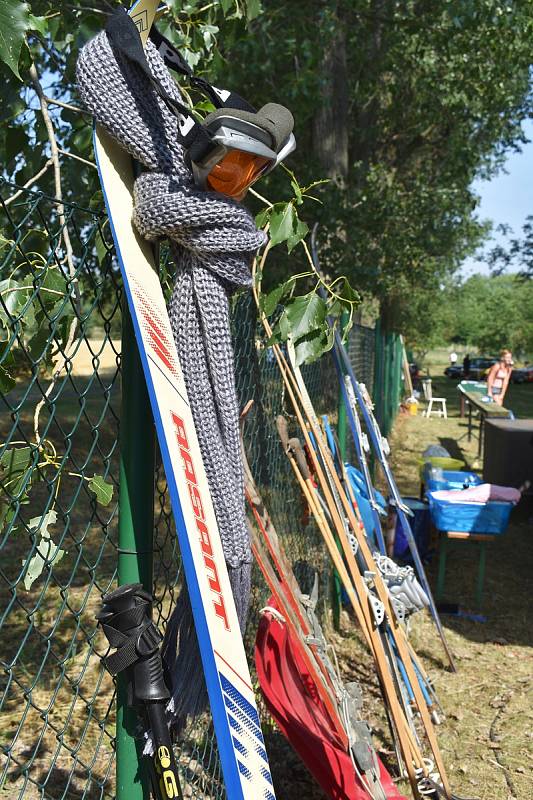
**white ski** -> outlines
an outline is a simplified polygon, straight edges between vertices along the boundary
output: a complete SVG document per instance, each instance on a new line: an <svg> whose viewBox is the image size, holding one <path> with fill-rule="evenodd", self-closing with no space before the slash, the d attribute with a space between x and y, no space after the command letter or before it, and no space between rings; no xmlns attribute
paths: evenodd
<svg viewBox="0 0 533 800"><path fill-rule="evenodd" d="M146 381L169 490L205 675L227 795L232 800L275 800L253 689L206 475L163 295L150 245L138 235L132 223L133 201L133 165L130 156L103 130L97 125L94 138L96 161ZM145 44L157 10L158 0L139 0L130 11Z"/></svg>

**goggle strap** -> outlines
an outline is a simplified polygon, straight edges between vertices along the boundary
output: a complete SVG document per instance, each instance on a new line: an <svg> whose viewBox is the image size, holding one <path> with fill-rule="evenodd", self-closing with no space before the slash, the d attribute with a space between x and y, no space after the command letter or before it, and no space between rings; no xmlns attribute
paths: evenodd
<svg viewBox="0 0 533 800"><path fill-rule="evenodd" d="M182 144L187 148L198 137L202 140L206 138L210 141L210 137L192 116L188 107L178 101L168 93L159 80L152 75L136 25L123 7L119 7L109 19L105 29L112 46L128 59L139 67L149 80L153 88L169 109L177 118L179 124L185 118L193 121L186 134L181 133L182 125L178 124L178 136ZM204 148L208 142L203 141Z"/></svg>
<svg viewBox="0 0 533 800"><path fill-rule="evenodd" d="M216 88L203 78L194 76L190 67L177 49L156 27L152 26L149 36L168 68L172 69L188 77L191 84L207 95L217 109L226 107L255 113L257 109L237 93Z"/></svg>
<svg viewBox="0 0 533 800"><path fill-rule="evenodd" d="M188 77L192 77L192 69L181 54L167 38L153 25L152 26L149 33L149 37L152 42L165 62L166 66Z"/></svg>

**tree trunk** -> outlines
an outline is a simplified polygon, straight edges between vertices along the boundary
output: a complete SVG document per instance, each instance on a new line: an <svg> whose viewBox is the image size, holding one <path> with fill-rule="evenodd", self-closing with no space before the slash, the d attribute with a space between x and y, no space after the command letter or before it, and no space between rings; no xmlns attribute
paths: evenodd
<svg viewBox="0 0 533 800"><path fill-rule="evenodd" d="M325 45L324 53L321 63L321 89L313 122L313 148L319 162L327 177L342 185L346 182L348 171L348 98L347 75L346 42L342 22L336 18L334 32Z"/></svg>

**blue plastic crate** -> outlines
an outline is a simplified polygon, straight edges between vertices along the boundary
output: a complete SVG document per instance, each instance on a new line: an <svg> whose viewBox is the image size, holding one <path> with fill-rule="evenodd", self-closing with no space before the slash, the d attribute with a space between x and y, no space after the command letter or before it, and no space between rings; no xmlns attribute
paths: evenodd
<svg viewBox="0 0 533 800"><path fill-rule="evenodd" d="M504 533L508 525L513 504L506 502L491 501L484 504L452 502L435 498L432 491L428 495L431 518L436 528L442 531L456 531L500 535Z"/></svg>
<svg viewBox="0 0 533 800"><path fill-rule="evenodd" d="M445 470L442 474L443 480L434 480L427 476L425 486L427 492L441 490L463 489L465 485L472 486L480 485L483 481L481 477L474 472L460 471L449 471Z"/></svg>

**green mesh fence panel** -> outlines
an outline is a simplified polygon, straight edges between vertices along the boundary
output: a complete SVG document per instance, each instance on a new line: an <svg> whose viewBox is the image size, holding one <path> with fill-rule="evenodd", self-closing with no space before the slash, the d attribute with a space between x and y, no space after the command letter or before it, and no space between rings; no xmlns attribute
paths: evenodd
<svg viewBox="0 0 533 800"><path fill-rule="evenodd" d="M371 394L372 393L374 382L375 352L375 329L366 326L355 324L349 334L348 347L348 355L358 381L365 384Z"/></svg>
<svg viewBox="0 0 533 800"><path fill-rule="evenodd" d="M0 184L0 634L2 643L0 701L1 787L9 799L114 798L115 687L101 660L108 648L94 621L103 594L116 585L120 402L122 389L120 377L121 283L105 215L67 204L62 214L57 201L37 191L21 190L5 182ZM304 588L310 588L315 571L321 576L322 611L328 602L329 573L325 553L304 506L277 438L275 416L286 413L293 435L297 430L275 361L265 348L250 296L237 297L233 314L238 392L242 404L253 398L254 406L246 425L247 454L261 491ZM155 477L154 595L156 621L163 630L181 583L181 565L164 474L159 460ZM187 797L225 798L213 733L207 712L185 731L177 753ZM337 388L331 359L304 368L304 376L318 413L336 414ZM268 596L258 570L254 574L249 630L246 642L251 659L259 611ZM163 262L162 277L166 283L172 268Z"/></svg>
<svg viewBox="0 0 533 800"><path fill-rule="evenodd" d="M402 372L402 359L403 347L400 335L393 332L382 331L378 320L375 331L375 362L373 386L373 401L375 405L375 413L383 435L388 436L391 430L399 410L403 387Z"/></svg>

